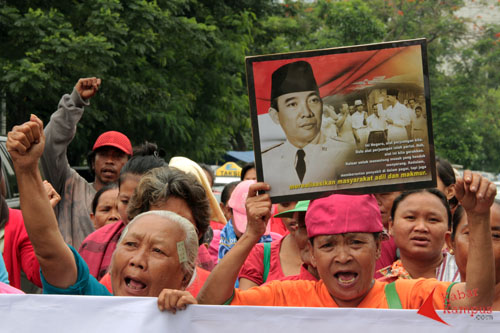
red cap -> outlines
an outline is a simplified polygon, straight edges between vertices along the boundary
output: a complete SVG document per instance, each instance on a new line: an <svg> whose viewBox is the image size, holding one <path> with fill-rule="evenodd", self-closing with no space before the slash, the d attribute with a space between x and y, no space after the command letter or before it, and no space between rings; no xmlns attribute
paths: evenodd
<svg viewBox="0 0 500 333"><path fill-rule="evenodd" d="M93 147L94 151L99 148L106 146L114 147L122 151L128 155L132 155L133 154L132 150L132 146L130 141L127 136L119 132L115 131L109 131L100 135L97 139Z"/></svg>
<svg viewBox="0 0 500 333"><path fill-rule="evenodd" d="M307 211L305 219L308 236L309 238L321 235L330 235L348 233L374 233L383 231L381 215L376 199L373 195L345 195L335 194L330 196L311 201Z"/></svg>

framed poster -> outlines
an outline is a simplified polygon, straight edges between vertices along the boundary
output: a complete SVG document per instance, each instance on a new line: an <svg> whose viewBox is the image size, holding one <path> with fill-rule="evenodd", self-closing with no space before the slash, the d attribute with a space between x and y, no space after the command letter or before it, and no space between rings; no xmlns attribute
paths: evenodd
<svg viewBox="0 0 500 333"><path fill-rule="evenodd" d="M281 202L311 199L337 192L356 194L393 191L436 186L436 178L426 46L426 39L411 40L279 54L246 57L246 66L250 103L254 150L258 181L264 181L271 186L270 194L273 202Z"/></svg>

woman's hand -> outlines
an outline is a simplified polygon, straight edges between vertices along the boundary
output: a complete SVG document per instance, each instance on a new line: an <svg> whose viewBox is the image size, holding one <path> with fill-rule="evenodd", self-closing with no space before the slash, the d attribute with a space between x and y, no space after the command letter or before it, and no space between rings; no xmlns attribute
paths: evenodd
<svg viewBox="0 0 500 333"><path fill-rule="evenodd" d="M161 312L165 310L174 314L175 314L177 310L184 310L188 304L198 304L197 300L194 298L190 292L181 290L163 289L158 298L158 307Z"/></svg>

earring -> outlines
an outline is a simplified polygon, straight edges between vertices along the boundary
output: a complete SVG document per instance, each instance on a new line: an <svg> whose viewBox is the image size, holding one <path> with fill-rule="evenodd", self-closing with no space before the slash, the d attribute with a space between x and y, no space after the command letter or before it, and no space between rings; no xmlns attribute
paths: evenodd
<svg viewBox="0 0 500 333"><path fill-rule="evenodd" d="M452 255L454 255L454 250L453 249L449 249L449 253Z"/></svg>

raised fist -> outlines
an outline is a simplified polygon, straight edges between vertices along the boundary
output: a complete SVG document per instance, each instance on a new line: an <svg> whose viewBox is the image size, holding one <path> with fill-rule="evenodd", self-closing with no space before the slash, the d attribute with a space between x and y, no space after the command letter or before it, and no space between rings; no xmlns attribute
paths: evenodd
<svg viewBox="0 0 500 333"><path fill-rule="evenodd" d="M32 170L38 168L38 162L43 152L45 143L45 137L43 129L43 122L36 116L32 114L29 121L19 126L14 126L12 130L8 133L8 137L6 145L7 149L11 156L16 172L26 170Z"/></svg>
<svg viewBox="0 0 500 333"><path fill-rule="evenodd" d="M101 83L101 79L99 78L94 77L90 78L83 78L79 79L75 87L76 90L83 99L88 99L92 97L96 94Z"/></svg>

